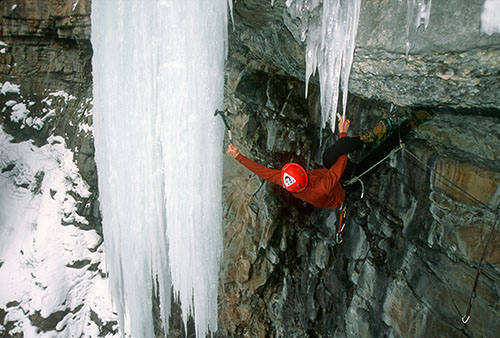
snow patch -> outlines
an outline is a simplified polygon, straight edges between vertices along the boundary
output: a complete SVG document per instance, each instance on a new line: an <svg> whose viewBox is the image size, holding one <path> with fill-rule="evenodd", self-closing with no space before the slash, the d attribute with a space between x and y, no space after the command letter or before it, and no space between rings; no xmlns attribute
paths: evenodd
<svg viewBox="0 0 500 338"><path fill-rule="evenodd" d="M93 132L93 126L90 125L85 123L80 123L78 124L79 132L83 132L87 134Z"/></svg>
<svg viewBox="0 0 500 338"><path fill-rule="evenodd" d="M73 100L77 98L76 97L67 93L64 91L59 91L50 93L49 92L49 96L56 97L63 97L66 104L69 100Z"/></svg>
<svg viewBox="0 0 500 338"><path fill-rule="evenodd" d="M20 85L11 84L11 83L7 81L6 83L0 84L0 93L4 95L8 93L14 93L19 94L20 92Z"/></svg>
<svg viewBox="0 0 500 338"><path fill-rule="evenodd" d="M26 336L48 337L59 336L97 336L98 328L90 317L93 310L102 321L116 321L110 300L107 279L103 279L99 270L104 258L100 237L95 230L84 231L77 226L89 222L77 212L79 204L76 197L85 198L90 196L89 187L82 179L74 162L72 152L67 149L63 137L51 136L45 146L37 147L30 141L13 143L11 137L0 127L0 259L3 263L0 269L0 308L7 312L4 323L10 322L15 327L7 333L5 327L0 327L0 333L12 335L22 333ZM45 318L58 311L69 312L57 325L58 332L50 331L41 333L33 326L29 317L37 314Z"/></svg>
<svg viewBox="0 0 500 338"><path fill-rule="evenodd" d="M16 122L24 121L30 113L25 104L23 103L18 103L13 106L12 107L11 118L10 116L11 121Z"/></svg>
<svg viewBox="0 0 500 338"><path fill-rule="evenodd" d="M45 107L40 110L42 111L32 112L28 109L36 104L34 101L25 101L20 94L20 86L12 84L9 82L5 82L1 87L0 92L5 95L7 93L12 93L20 95L20 99L16 100L8 100L2 110L3 113L9 108L11 109L10 116L10 120L16 123L21 123L20 128L30 127L36 130L41 130L45 124L46 120L56 115L56 109L49 109ZM49 108L52 104L54 99L58 98L62 98L65 104L72 100L76 100L76 97L63 91L58 91L47 94L49 95L40 102L44 104ZM79 112L82 112L80 108Z"/></svg>
<svg viewBox="0 0 500 338"><path fill-rule="evenodd" d="M52 99L48 97L47 97L45 98L41 101L41 102L45 103L47 106L51 106L52 102Z"/></svg>

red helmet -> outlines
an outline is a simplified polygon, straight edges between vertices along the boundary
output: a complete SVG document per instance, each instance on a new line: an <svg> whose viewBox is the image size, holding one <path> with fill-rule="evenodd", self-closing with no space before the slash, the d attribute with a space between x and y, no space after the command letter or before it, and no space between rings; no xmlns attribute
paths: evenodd
<svg viewBox="0 0 500 338"><path fill-rule="evenodd" d="M281 173L281 181L284 188L289 191L294 193L303 191L306 187L308 183L308 177L306 172L303 167L296 163L288 163L282 168Z"/></svg>

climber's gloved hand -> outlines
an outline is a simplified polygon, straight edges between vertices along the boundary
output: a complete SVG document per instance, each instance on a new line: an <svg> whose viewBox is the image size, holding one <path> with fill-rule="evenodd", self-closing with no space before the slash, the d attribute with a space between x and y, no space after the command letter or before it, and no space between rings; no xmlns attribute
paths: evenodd
<svg viewBox="0 0 500 338"><path fill-rule="evenodd" d="M227 154L235 158L240 154L238 149L235 145L231 144L228 145Z"/></svg>
<svg viewBox="0 0 500 338"><path fill-rule="evenodd" d="M340 134L345 133L347 134L350 124L350 120L348 119L344 120L344 119L340 117L339 119L338 128Z"/></svg>

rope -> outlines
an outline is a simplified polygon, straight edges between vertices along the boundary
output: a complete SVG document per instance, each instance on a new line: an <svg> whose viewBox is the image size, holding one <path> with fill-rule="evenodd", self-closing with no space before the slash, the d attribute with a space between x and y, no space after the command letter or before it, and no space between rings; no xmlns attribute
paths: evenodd
<svg viewBox="0 0 500 338"><path fill-rule="evenodd" d="M406 148L403 145L400 138L400 147L392 150L389 154L375 164L359 175L349 180L344 184L347 186L359 181L362 187L362 192L361 199L364 195L364 184L360 177L362 177L386 160L395 153L402 150L408 154L431 172L439 177L471 199L490 211L495 212L493 209L470 193L463 188L454 183L451 179L449 179L442 174L438 172L420 159L414 154ZM497 230L498 217L500 210L500 204L498 204L495 215L495 219L491 226L491 230L486 243L483 249L482 255L479 262L476 274L466 310L464 315L462 315L453 296L451 297L457 312L461 319L463 326L462 332L468 336L466 332L466 326L470 319L470 314L472 309L473 301L476 296L476 291L483 264L489 245Z"/></svg>
<svg viewBox="0 0 500 338"><path fill-rule="evenodd" d="M476 273L473 285L465 313L463 316L460 311L453 297L451 297L457 312L461 319L463 326L462 331L466 334L465 330L470 318L470 314L472 309L473 301L477 295L476 291L482 270L483 262L486 256L489 245L497 230L498 217L500 210L500 203L497 207L496 211L464 189L456 184L450 179L441 174L420 159L405 147L403 150L412 157L420 164L445 181L471 199L492 212L495 212L495 219L491 226L491 230L481 256Z"/></svg>
<svg viewBox="0 0 500 338"><path fill-rule="evenodd" d="M484 207L492 212L496 212L492 208L487 205L461 187L454 183L454 182L443 175L436 171L427 164L421 160L414 154L406 148L404 148L404 151L408 154L412 156L415 160L424 166L433 173L440 177L441 178L446 181L455 188L467 196L471 199Z"/></svg>
<svg viewBox="0 0 500 338"><path fill-rule="evenodd" d="M486 256L487 250L492 238L493 238L497 229L498 216L500 208L497 207L497 209L494 222L492 224L491 231L487 241L484 247L481 258L479 262L473 286L465 314L461 319L465 330L465 328L469 320L474 298L476 297L476 291L480 274L481 274L483 262Z"/></svg>
<svg viewBox="0 0 500 338"><path fill-rule="evenodd" d="M404 149L403 144L404 143L400 142L400 147L392 150L390 153L376 163L359 175L351 179L345 183L346 186L354 184L358 180L362 185L363 190L361 198L363 198L364 192L364 185L362 181L361 182L361 177L362 177L371 171L398 151L400 151Z"/></svg>

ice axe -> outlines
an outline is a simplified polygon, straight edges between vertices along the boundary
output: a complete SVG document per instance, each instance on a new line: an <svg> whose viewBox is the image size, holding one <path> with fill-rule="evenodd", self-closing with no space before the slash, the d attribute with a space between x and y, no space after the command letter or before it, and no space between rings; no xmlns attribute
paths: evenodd
<svg viewBox="0 0 500 338"><path fill-rule="evenodd" d="M225 112L220 110L216 110L214 114L214 116L220 115L228 131L228 137L230 142L232 143L232 135L231 130L228 123L226 119Z"/></svg>

